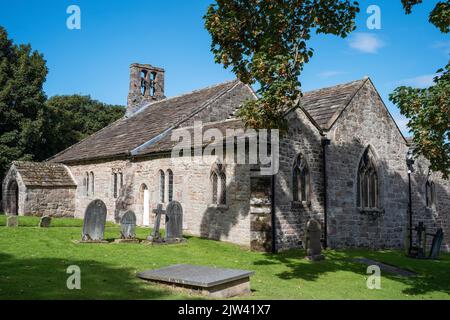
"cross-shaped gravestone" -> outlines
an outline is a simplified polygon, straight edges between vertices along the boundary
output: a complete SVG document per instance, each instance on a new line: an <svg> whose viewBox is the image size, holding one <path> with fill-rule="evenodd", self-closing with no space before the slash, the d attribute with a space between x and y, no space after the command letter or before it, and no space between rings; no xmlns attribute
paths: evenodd
<svg viewBox="0 0 450 320"><path fill-rule="evenodd" d="M162 204L158 204L156 209L153 210L156 216L155 217L155 222L154 226L153 231L150 237L152 241L157 240L161 238L160 229L161 216L166 213L166 211L162 209Z"/></svg>

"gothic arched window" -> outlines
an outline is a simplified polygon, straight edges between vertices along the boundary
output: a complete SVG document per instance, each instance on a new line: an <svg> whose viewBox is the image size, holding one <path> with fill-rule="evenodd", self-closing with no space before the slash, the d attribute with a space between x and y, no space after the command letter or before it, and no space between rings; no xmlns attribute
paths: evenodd
<svg viewBox="0 0 450 320"><path fill-rule="evenodd" d="M90 172L91 186L91 191L90 189L91 195L95 195L95 186L94 173L92 172Z"/></svg>
<svg viewBox="0 0 450 320"><path fill-rule="evenodd" d="M113 173L113 194L114 198L117 198L118 194L118 175L117 173Z"/></svg>
<svg viewBox="0 0 450 320"><path fill-rule="evenodd" d="M174 201L173 200L173 172L169 169L167 170L168 182L168 202Z"/></svg>
<svg viewBox="0 0 450 320"><path fill-rule="evenodd" d="M357 182L357 206L361 208L372 208L370 209L378 208L379 204L379 183L377 171L374 158L369 148L367 148L362 157L359 164Z"/></svg>
<svg viewBox="0 0 450 320"><path fill-rule="evenodd" d="M299 154L294 164L293 173L293 201L306 202L310 200L310 177L309 168L305 158Z"/></svg>
<svg viewBox="0 0 450 320"><path fill-rule="evenodd" d="M163 171L161 169L159 172L159 201L160 203L164 203L165 199L165 175Z"/></svg>
<svg viewBox="0 0 450 320"><path fill-rule="evenodd" d="M89 196L90 182L89 174L90 173L86 172L86 179L85 177L86 183L86 196Z"/></svg>
<svg viewBox="0 0 450 320"><path fill-rule="evenodd" d="M227 189L226 179L225 166L219 162L216 162L212 168L210 177L211 183L211 189L212 195L211 200L213 204L220 205L226 205L226 187Z"/></svg>
<svg viewBox="0 0 450 320"><path fill-rule="evenodd" d="M426 195L426 204L427 208L435 208L435 203L436 199L435 192L435 185L433 181L427 180L425 187Z"/></svg>

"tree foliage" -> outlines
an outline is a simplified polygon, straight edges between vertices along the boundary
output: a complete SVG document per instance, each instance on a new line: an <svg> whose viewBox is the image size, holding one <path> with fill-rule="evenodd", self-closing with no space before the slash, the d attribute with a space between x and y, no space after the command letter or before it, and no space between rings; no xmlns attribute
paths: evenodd
<svg viewBox="0 0 450 320"><path fill-rule="evenodd" d="M44 105L46 98L42 88L47 74L46 63L42 55L35 51L28 45L15 45L8 37L6 30L0 26L0 179L12 160L27 159L33 159L35 154L40 154L42 145L42 136L45 120L43 116Z"/></svg>
<svg viewBox="0 0 450 320"><path fill-rule="evenodd" d="M50 156L74 144L105 127L123 116L125 111L124 106L112 105L108 105L92 99L90 96L72 95L67 95L63 96L53 96L46 102L47 110L47 124L50 129L48 138L51 149L47 152Z"/></svg>
<svg viewBox="0 0 450 320"><path fill-rule="evenodd" d="M437 3L435 7L431 12L429 16L429 22L436 26L441 32L446 33L450 32L450 0L445 1L441 1ZM411 14L414 6L423 2L422 0L401 0L403 6L405 10L406 14Z"/></svg>
<svg viewBox="0 0 450 320"><path fill-rule="evenodd" d="M395 89L390 96L390 100L400 108L401 113L410 119L408 126L413 135L416 155L422 155L430 161L430 169L435 172L440 171L444 177L448 179L450 172L450 65L450 59L445 69L437 70L438 74L434 79L434 85L428 88L421 89L403 86ZM437 27L441 32L446 33L450 32L450 1L438 2L430 14L429 21ZM411 13L414 6L422 2L422 0L401 0L407 14Z"/></svg>
<svg viewBox="0 0 450 320"><path fill-rule="evenodd" d="M441 171L447 179L450 173L450 61L444 70L438 70L439 74L434 78L434 85L428 88L422 89L402 86L396 89L390 96L390 100L398 106L402 114L409 118L408 127L411 129L417 154L421 154L430 161L430 169L433 171Z"/></svg>
<svg viewBox="0 0 450 320"><path fill-rule="evenodd" d="M0 26L0 182L13 160L27 160L42 161L75 143L119 118L124 114L124 108L119 106L110 106L91 99L89 96L57 96L48 100L42 88L48 71L42 54L32 50L30 45L16 45L9 39L6 30Z"/></svg>
<svg viewBox="0 0 450 320"><path fill-rule="evenodd" d="M256 128L285 128L284 112L293 105L301 93L300 88L299 76L304 66L313 55L313 49L308 46L308 42L313 32L329 34L345 37L355 29L355 17L359 10L358 3L347 0L218 0L210 6L204 18L206 28L212 36L212 43L211 47L217 63L222 63L226 68L230 67L240 80L245 83L260 86L257 91L260 100L246 103L239 113L247 125Z"/></svg>

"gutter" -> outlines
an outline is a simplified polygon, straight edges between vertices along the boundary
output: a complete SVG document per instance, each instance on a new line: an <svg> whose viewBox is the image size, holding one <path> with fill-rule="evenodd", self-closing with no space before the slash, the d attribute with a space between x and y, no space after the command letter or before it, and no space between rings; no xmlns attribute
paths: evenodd
<svg viewBox="0 0 450 320"><path fill-rule="evenodd" d="M272 241L271 251L273 255L274 254L277 253L276 242L276 229L275 208L275 191L276 175L272 175L271 182L271 221Z"/></svg>
<svg viewBox="0 0 450 320"><path fill-rule="evenodd" d="M323 234L324 239L323 243L324 249L328 249L328 223L327 202L327 184L328 178L327 180L326 159L326 147L329 146L331 141L327 137L323 137L321 141L322 145L323 174L324 198L324 236Z"/></svg>

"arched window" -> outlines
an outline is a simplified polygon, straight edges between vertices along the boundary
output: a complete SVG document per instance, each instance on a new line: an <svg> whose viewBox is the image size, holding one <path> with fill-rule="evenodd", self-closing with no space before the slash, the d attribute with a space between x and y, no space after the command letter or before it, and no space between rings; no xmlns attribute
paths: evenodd
<svg viewBox="0 0 450 320"><path fill-rule="evenodd" d="M164 203L165 199L165 175L163 171L161 169L159 172L159 192L160 190L159 197L159 201L160 203Z"/></svg>
<svg viewBox="0 0 450 320"><path fill-rule="evenodd" d="M427 180L425 187L426 195L426 204L427 208L435 208L436 195L435 194L435 185L433 181Z"/></svg>
<svg viewBox="0 0 450 320"><path fill-rule="evenodd" d="M113 175L113 194L114 198L117 198L118 194L118 174L114 172Z"/></svg>
<svg viewBox="0 0 450 320"><path fill-rule="evenodd" d="M301 155L298 155L294 164L293 173L293 200L300 202L306 202L310 200L310 177L309 168L305 158Z"/></svg>
<svg viewBox="0 0 450 320"><path fill-rule="evenodd" d="M212 202L213 204L217 204L218 202L218 176L216 172L212 172L211 174L212 192Z"/></svg>
<svg viewBox="0 0 450 320"><path fill-rule="evenodd" d="M212 168L210 177L211 183L211 194L212 192L211 200L213 204L220 205L226 205L227 201L226 200L226 187L227 189L226 177L225 166L219 162L216 162Z"/></svg>
<svg viewBox="0 0 450 320"><path fill-rule="evenodd" d="M169 169L168 171L167 169L168 183L168 202L174 201L173 200L173 172Z"/></svg>
<svg viewBox="0 0 450 320"><path fill-rule="evenodd" d="M377 171L374 158L369 148L367 148L362 157L359 164L357 182L357 206L361 208L378 208L379 204L379 183Z"/></svg>
<svg viewBox="0 0 450 320"><path fill-rule="evenodd" d="M91 195L95 195L95 184L94 173L92 172L90 172L91 188L90 193L91 191Z"/></svg>
<svg viewBox="0 0 450 320"><path fill-rule="evenodd" d="M89 196L89 190L90 186L89 173L87 172L85 173L86 179L85 177L86 181L86 196Z"/></svg>

